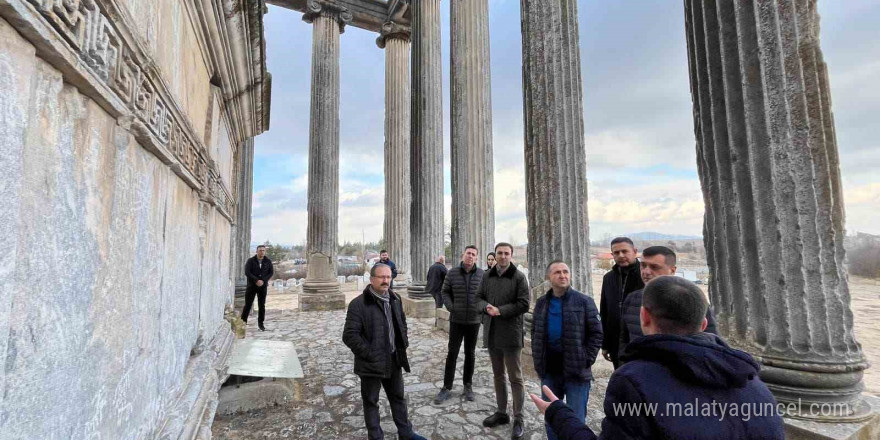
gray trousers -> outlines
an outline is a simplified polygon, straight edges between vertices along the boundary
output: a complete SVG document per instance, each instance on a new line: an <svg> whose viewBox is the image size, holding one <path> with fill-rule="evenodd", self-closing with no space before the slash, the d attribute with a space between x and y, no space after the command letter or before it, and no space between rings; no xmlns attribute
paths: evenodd
<svg viewBox="0 0 880 440"><path fill-rule="evenodd" d="M513 398L513 415L515 419L523 420L523 409L525 398L524 385L521 364L521 353L522 349L504 351L497 349L490 348L489 352L494 378L494 383L498 412L507 414L508 397L507 390L508 375L512 390Z"/></svg>

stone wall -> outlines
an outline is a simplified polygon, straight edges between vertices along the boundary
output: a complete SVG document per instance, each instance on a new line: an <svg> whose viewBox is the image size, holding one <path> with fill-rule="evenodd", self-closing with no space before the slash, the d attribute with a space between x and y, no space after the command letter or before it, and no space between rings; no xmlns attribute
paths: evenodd
<svg viewBox="0 0 880 440"><path fill-rule="evenodd" d="M231 189L241 187L240 146L268 127L268 77L261 57L237 57L231 45L262 51L262 2L258 0L73 0L0 0L0 181L0 245L5 250L0 257L0 371L0 430L5 438L75 439L207 438L233 335L223 316L233 294L232 245L237 207Z"/></svg>

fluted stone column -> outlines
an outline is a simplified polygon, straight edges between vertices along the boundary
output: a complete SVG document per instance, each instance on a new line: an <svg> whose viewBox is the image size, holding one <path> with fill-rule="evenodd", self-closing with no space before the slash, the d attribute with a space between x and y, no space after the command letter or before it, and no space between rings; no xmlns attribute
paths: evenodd
<svg viewBox="0 0 880 440"><path fill-rule="evenodd" d="M582 86L578 32L577 0L522 0L523 89L524 97L526 193L528 228L528 254L530 282L533 287L543 283L546 265L555 259L564 260L572 270L572 285L582 292L591 293L587 199L586 162L584 136Z"/></svg>
<svg viewBox="0 0 880 440"><path fill-rule="evenodd" d="M411 100L410 67L410 30L390 21L384 25L380 36L377 40L377 45L385 50L385 146L384 151L385 185L385 207L384 234L386 247L397 267L398 273L395 285L399 290L405 283L405 279L410 273L411 262L410 247L411 240L410 231L411 192L410 181Z"/></svg>
<svg viewBox="0 0 880 440"><path fill-rule="evenodd" d="M253 172L254 138L242 142L239 161L238 189L238 198L236 216L236 236L232 247L235 255L233 271L236 283L235 288L236 294L243 295L247 284L244 272L244 264L250 256L252 199L253 187Z"/></svg>
<svg viewBox="0 0 880 440"><path fill-rule="evenodd" d="M451 16L451 187L452 194L451 223L452 255L460 255L466 245L476 245L481 253L485 253L494 246L494 202L490 66L488 0L450 0Z"/></svg>
<svg viewBox="0 0 880 440"><path fill-rule="evenodd" d="M412 3L412 108L411 165L412 207L411 211L412 261L412 283L408 290L412 297L429 296L424 293L427 272L437 256L444 254L444 183L442 79L440 0L421 0Z"/></svg>
<svg viewBox="0 0 880 440"><path fill-rule="evenodd" d="M340 35L343 31L345 23L351 20L351 15L345 9L322 3L309 1L309 11L302 18L313 25L313 37L309 161L307 248L309 262L300 302L301 311L340 309L345 307L345 300L336 277L336 258L338 243L339 157L339 111L340 75L339 63Z"/></svg>
<svg viewBox="0 0 880 440"><path fill-rule="evenodd" d="M853 332L853 320L844 262L844 211L827 71L819 44L819 21L815 0L768 2L749 0L735 1L685 0L686 26L697 148L698 168L706 206L704 233L711 274L710 294L721 331L733 344L752 352L763 365L760 375L781 403L801 402L801 410L788 414L794 417L810 417L808 406L813 403L847 403L822 421L855 421L871 416L861 397L863 371L868 365Z"/></svg>

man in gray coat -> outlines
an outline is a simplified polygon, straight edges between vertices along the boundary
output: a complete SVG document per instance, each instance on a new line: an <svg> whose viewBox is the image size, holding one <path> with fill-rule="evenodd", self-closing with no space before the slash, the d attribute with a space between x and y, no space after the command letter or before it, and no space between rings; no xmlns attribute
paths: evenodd
<svg viewBox="0 0 880 440"><path fill-rule="evenodd" d="M526 276L512 264L513 246L502 241L495 246L496 265L485 274L477 294L477 307L483 313L484 341L488 348L493 371L497 407L497 411L482 422L485 427L492 427L509 423L511 419L507 413L507 390L505 376L505 369L510 382L513 396L514 425L512 431L512 439L520 439L524 436L523 408L525 396L520 356L523 346L523 315L529 310L529 286Z"/></svg>

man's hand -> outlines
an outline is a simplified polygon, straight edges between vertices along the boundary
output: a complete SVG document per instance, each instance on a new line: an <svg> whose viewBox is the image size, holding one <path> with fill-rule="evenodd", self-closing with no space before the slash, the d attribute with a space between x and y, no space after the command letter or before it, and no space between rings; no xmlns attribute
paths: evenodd
<svg viewBox="0 0 880 440"><path fill-rule="evenodd" d="M543 386L542 389L543 393L548 397L549 401L545 401L540 397L534 394L530 394L530 397L537 407L541 414L545 414L546 411L550 404L558 399L553 393L547 386Z"/></svg>
<svg viewBox="0 0 880 440"><path fill-rule="evenodd" d="M256 285L259 287L263 286L264 282L261 280L257 280Z"/></svg>
<svg viewBox="0 0 880 440"><path fill-rule="evenodd" d="M488 305L486 309L487 313L491 316L500 316L500 312L498 308L490 304L491 305Z"/></svg>
<svg viewBox="0 0 880 440"><path fill-rule="evenodd" d="M610 362L612 362L612 360L610 354L608 350L602 349L601 352L604 359Z"/></svg>

